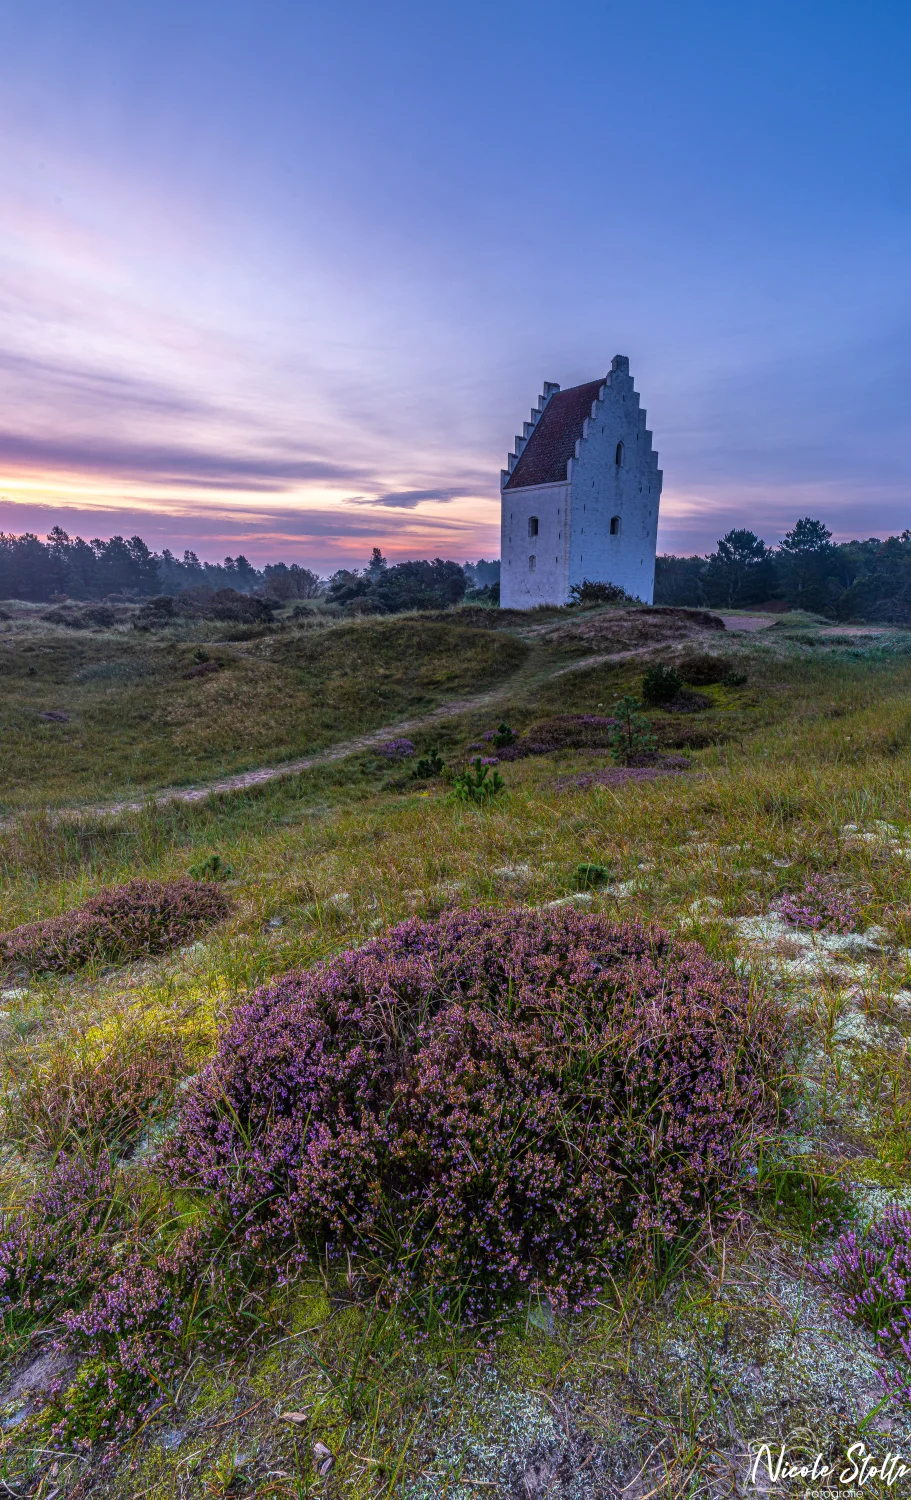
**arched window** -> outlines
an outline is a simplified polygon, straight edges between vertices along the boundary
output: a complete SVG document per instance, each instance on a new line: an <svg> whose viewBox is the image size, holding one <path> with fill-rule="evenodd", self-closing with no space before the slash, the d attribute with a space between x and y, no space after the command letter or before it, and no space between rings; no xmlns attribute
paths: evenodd
<svg viewBox="0 0 911 1500"><path fill-rule="evenodd" d="M533 516L528 519L528 534L529 538L535 538L538 534L539 526L538 517Z"/></svg>
<svg viewBox="0 0 911 1500"><path fill-rule="evenodd" d="M621 532L621 516L613 516L610 521L610 536L619 536Z"/></svg>
<svg viewBox="0 0 911 1500"><path fill-rule="evenodd" d="M528 568L529 572L534 572L536 568L536 559L535 555L530 555L528 559Z"/></svg>
<svg viewBox="0 0 911 1500"><path fill-rule="evenodd" d="M622 441L617 443L615 454L615 463L617 467L622 466L624 461L624 446Z"/></svg>

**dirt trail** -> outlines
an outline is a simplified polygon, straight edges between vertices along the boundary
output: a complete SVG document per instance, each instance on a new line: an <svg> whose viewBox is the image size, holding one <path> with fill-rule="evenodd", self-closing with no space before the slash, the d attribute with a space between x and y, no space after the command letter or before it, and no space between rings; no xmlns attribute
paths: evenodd
<svg viewBox="0 0 911 1500"><path fill-rule="evenodd" d="M150 806L163 806L171 802L196 803L218 794L240 791L308 770L317 766L332 763L371 748L389 739L425 729L460 714L493 705L515 691L516 681L514 676L505 684L476 696L452 700L422 715L398 721L355 737L313 754L278 764L218 778L198 786L167 788L139 799L57 809L54 815L60 818L109 817L141 811ZM659 646L670 644L665 640L617 651L591 655L564 666L549 670L537 679L540 683L608 662L614 662L652 652ZM0 828L13 826L20 813L0 821ZM689 632L689 638L702 632Z"/></svg>

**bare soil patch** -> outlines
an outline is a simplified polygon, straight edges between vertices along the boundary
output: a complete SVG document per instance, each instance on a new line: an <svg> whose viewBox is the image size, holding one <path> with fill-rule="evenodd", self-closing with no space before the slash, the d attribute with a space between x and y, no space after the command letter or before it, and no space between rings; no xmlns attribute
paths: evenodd
<svg viewBox="0 0 911 1500"><path fill-rule="evenodd" d="M720 631L725 628L721 618L706 611L669 608L631 608L606 612L587 619L559 624L546 632L546 639L553 644L569 644L574 642L615 652L651 646L687 638L707 630Z"/></svg>

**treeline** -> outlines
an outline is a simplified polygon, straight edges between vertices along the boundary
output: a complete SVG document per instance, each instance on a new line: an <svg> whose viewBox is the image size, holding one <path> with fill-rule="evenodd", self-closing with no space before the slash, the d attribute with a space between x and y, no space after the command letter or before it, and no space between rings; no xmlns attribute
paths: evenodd
<svg viewBox="0 0 911 1500"><path fill-rule="evenodd" d="M44 542L32 533L17 535L0 533L0 594L1 598L45 602L57 599L94 600L112 597L143 598L163 594L176 594L201 587L217 590L231 587L239 592L268 594L277 599L317 597L325 587L317 575L309 569L281 563L257 569L242 555L217 564L202 562L194 552L187 549L180 560L167 548L154 554L140 537L85 540L71 537L59 526L53 528Z"/></svg>
<svg viewBox="0 0 911 1500"><path fill-rule="evenodd" d="M154 554L140 537L84 540L72 538L58 525L42 541L33 534L0 534L0 598L40 602L61 600L142 599L197 590L231 590L281 602L322 599L358 611L381 613L446 607L466 599L498 604L500 562L487 559L461 564L440 559L408 561L389 565L377 547L364 569L341 569L326 579L300 564L274 563L258 569L241 554L219 564L203 562L189 549L178 559L168 548ZM733 529L720 539L715 551L705 556L657 556L654 603L718 608L759 606L773 601L836 618L911 625L911 529L889 538L832 543L830 530L820 521L804 517L772 548L747 529Z"/></svg>
<svg viewBox="0 0 911 1500"><path fill-rule="evenodd" d="M719 540L716 551L705 556L660 556L656 559L655 604L724 607L750 607L777 601L788 608L806 610L841 620L856 619L887 623L911 624L911 530L889 538L832 543L830 530L820 521L803 517L775 548L768 547L750 530L733 529Z"/></svg>
<svg viewBox="0 0 911 1500"><path fill-rule="evenodd" d="M411 608L433 608L461 600L468 590L486 598L499 576L499 563L482 560L462 566L453 562L408 562L389 566L377 548L366 570L340 570L325 580L308 567L280 562L258 569L241 554L218 564L200 561L195 552L187 550L179 560L168 548L154 554L140 537L84 540L72 538L58 525L41 541L35 534L0 534L0 598L39 602L64 600L139 599L197 591L230 589L282 602L323 598L340 604L360 600L359 608L389 611Z"/></svg>

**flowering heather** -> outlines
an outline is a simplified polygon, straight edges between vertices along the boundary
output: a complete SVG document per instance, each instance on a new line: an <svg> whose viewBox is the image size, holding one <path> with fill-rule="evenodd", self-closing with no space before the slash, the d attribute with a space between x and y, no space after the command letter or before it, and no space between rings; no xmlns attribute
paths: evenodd
<svg viewBox="0 0 911 1500"><path fill-rule="evenodd" d="M861 1236L852 1230L839 1237L832 1256L815 1267L840 1312L849 1321L866 1325L875 1331L884 1355L911 1365L911 1210L891 1206ZM884 1385L893 1395L911 1401L911 1370L899 1377L889 1365L879 1370Z"/></svg>
<svg viewBox="0 0 911 1500"><path fill-rule="evenodd" d="M686 757L677 755L663 755L659 765L644 767L614 767L557 778L553 784L555 789L562 790L570 787L585 790L597 785L615 786L630 782L646 782L682 772L690 768L691 763Z"/></svg>
<svg viewBox="0 0 911 1500"><path fill-rule="evenodd" d="M382 743L377 747L378 753L390 760L399 760L411 757L416 753L416 747L410 739L404 738L397 738Z"/></svg>
<svg viewBox="0 0 911 1500"><path fill-rule="evenodd" d="M362 1252L384 1263L396 1295L430 1289L438 1303L470 1314L522 1286L547 1291L558 1306L582 1304L597 1291L607 1263L627 1249L670 1243L712 1215L733 1211L753 1145L774 1123L773 1081L782 1055L778 1013L752 1003L746 986L694 944L679 943L658 930L561 908L544 911L449 911L434 921L410 920L311 971L290 973L242 1008L189 1096L164 1162L175 1183L208 1190L254 1255Z"/></svg>
<svg viewBox="0 0 911 1500"><path fill-rule="evenodd" d="M794 894L786 893L777 904L781 918L796 927L827 932L849 932L857 926L859 912L851 894L840 889L830 877L815 875L808 880L800 891Z"/></svg>
<svg viewBox="0 0 911 1500"><path fill-rule="evenodd" d="M0 1306L6 1313L31 1314L43 1322L60 1308L77 1306L87 1290L99 1284L111 1265L106 1236L120 1227L121 1208L114 1196L114 1182L109 1162L89 1163L82 1159L60 1156L44 1186L35 1192L22 1212L0 1215Z"/></svg>
<svg viewBox="0 0 911 1500"><path fill-rule="evenodd" d="M563 749L578 748L606 748L610 746L612 734L616 727L616 718L590 714L564 714L543 720L529 727L522 739L499 750L500 757L505 760L515 760L531 756L547 755Z"/></svg>
<svg viewBox="0 0 911 1500"><path fill-rule="evenodd" d="M0 969L71 972L93 962L125 962L168 950L193 938L202 930L223 918L231 908L229 898L215 883L186 877L170 881L137 879L109 889L62 916L23 925L0 935Z"/></svg>
<svg viewBox="0 0 911 1500"><path fill-rule="evenodd" d="M209 1306L196 1301L205 1266L205 1238L196 1228L187 1229L167 1252L155 1254L144 1244L141 1233L142 1189L124 1187L106 1159L90 1165L83 1158L60 1156L44 1186L33 1194L23 1210L0 1218L0 1307L6 1318L28 1326L35 1323L56 1333L57 1347L77 1352L87 1360L86 1380L67 1390L49 1393L58 1418L53 1435L76 1446L89 1446L92 1441L113 1442L149 1413L151 1400L178 1359L180 1338L191 1313L200 1332L209 1330Z"/></svg>

